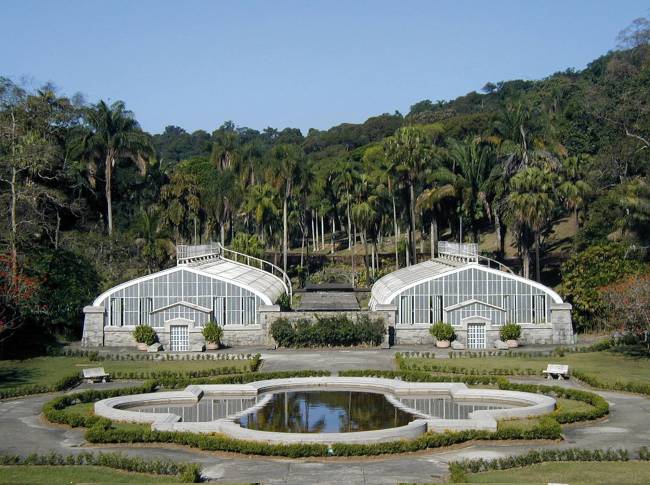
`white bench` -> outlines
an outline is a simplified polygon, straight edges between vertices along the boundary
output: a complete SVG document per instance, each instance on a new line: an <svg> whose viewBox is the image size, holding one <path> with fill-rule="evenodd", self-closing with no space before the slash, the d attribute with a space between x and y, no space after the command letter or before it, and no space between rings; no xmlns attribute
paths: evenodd
<svg viewBox="0 0 650 485"><path fill-rule="evenodd" d="M103 366L98 368L87 368L83 369L83 378L87 380L88 383L101 382L107 382L109 379L109 374L105 372Z"/></svg>
<svg viewBox="0 0 650 485"><path fill-rule="evenodd" d="M569 379L569 365L552 364L548 364L546 369L542 372L547 375L547 379L561 379L559 378Z"/></svg>

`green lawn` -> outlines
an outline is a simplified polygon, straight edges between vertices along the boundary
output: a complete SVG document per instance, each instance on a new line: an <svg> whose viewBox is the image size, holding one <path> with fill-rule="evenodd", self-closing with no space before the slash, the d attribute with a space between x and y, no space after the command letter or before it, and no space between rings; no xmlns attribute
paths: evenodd
<svg viewBox="0 0 650 485"><path fill-rule="evenodd" d="M47 386L52 385L75 372L80 372L85 367L103 367L110 374L133 372L144 373L152 371L172 371L177 372L229 367L234 367L239 371L248 370L251 360L170 360L154 361L150 360L122 361L108 361L93 362L86 358L78 357L37 357L23 360L8 360L0 361L0 390L28 385L40 385Z"/></svg>
<svg viewBox="0 0 650 485"><path fill-rule="evenodd" d="M95 466L35 466L21 465L19 466L0 466L0 485L65 485L85 483L112 484L179 483L177 478L165 476L126 472L105 467Z"/></svg>
<svg viewBox="0 0 650 485"><path fill-rule="evenodd" d="M620 484L633 485L647 485L650 481L650 462L636 461L629 462L557 462L538 464L525 467L506 470L493 471L467 475L467 483L502 484L546 484L550 482L559 483L568 483L572 485Z"/></svg>
<svg viewBox="0 0 650 485"><path fill-rule="evenodd" d="M615 353L603 351L605 352L568 353L563 357L552 356L538 357L492 357L441 359L409 358L406 361L408 367L422 365L434 365L441 368L443 372L452 368L467 370L472 368L485 370L504 369L530 369L540 373L548 363L567 364L572 368L594 377L606 384L631 381L650 385L650 359L642 357L631 357Z"/></svg>

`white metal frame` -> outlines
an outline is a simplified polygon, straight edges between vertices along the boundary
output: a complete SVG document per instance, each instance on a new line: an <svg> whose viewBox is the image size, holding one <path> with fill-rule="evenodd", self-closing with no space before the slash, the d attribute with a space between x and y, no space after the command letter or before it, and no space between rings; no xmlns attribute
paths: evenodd
<svg viewBox="0 0 650 485"><path fill-rule="evenodd" d="M189 351L189 326L182 324L172 324L169 326L170 330L170 351L178 352Z"/></svg>

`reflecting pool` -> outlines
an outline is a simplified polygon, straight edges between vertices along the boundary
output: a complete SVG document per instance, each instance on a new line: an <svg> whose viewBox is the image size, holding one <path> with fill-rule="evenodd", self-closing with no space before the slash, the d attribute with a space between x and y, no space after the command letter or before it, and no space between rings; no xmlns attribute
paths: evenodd
<svg viewBox="0 0 650 485"><path fill-rule="evenodd" d="M238 422L242 427L265 431L303 433L332 433L376 430L402 426L413 420L415 416L397 408L381 393L346 391L293 391L273 393L265 405L251 413L241 416Z"/></svg>

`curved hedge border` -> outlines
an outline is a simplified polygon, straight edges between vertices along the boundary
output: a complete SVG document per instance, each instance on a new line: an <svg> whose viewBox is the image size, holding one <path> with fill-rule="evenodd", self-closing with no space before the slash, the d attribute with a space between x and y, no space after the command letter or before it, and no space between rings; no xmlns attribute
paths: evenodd
<svg viewBox="0 0 650 485"><path fill-rule="evenodd" d="M483 459L463 460L449 463L452 483L465 483L467 480L466 473L477 473L496 470L503 470L550 462L587 462L630 461L629 452L624 449L593 450L587 449L572 448L563 450L552 449L546 450L532 450L525 454L488 460ZM639 452L640 460L647 460L647 449L645 449L645 459L643 447Z"/></svg>
<svg viewBox="0 0 650 485"><path fill-rule="evenodd" d="M62 378L58 381L51 385L28 385L0 390L0 399L3 399L27 395L38 394L61 391L69 388L80 383L81 381L80 372L76 371L75 373Z"/></svg>
<svg viewBox="0 0 650 485"><path fill-rule="evenodd" d="M417 439L364 445L333 444L330 448L326 445L312 444L273 445L268 443L239 440L216 434L211 435L181 432L164 432L147 429L120 429L113 427L111 421L101 417L66 411L67 406L84 402L94 402L98 400L119 395L149 392L161 384L166 388L175 388L198 383L242 383L265 379L329 375L329 372L308 371L257 373L255 374L240 374L209 379L191 379L159 381L152 380L139 387L101 391L87 391L71 395L57 397L46 404L43 409L44 414L49 421L63 424L87 427L86 440L95 443L172 443L189 446L208 451L222 451L271 456L301 457L320 456L359 456L409 452L458 444L471 440L510 440L557 439L561 438L561 427L557 420L549 416L541 418L535 426L527 428L510 427L493 432L472 430L457 432L435 433L427 433ZM483 381L495 378L478 378ZM367 371L372 374L376 371Z"/></svg>
<svg viewBox="0 0 650 485"><path fill-rule="evenodd" d="M495 385L500 389L546 394L552 397L570 399L587 403L594 408L582 411L563 411L559 408L550 415L561 424L598 419L609 413L609 405L605 399L592 392L555 386L512 383L503 377L497 376L457 375L433 375L426 372L404 371L362 370L340 371L341 376L375 377L396 378L413 382L461 382L471 385Z"/></svg>
<svg viewBox="0 0 650 485"><path fill-rule="evenodd" d="M494 432L473 430L441 433L427 433L416 439L369 444L333 444L329 447L322 444L295 444L281 445L235 439L220 434L201 434L185 432L168 432L145 429L117 429L104 422L99 422L87 430L85 437L91 443L173 443L192 447L207 451L223 451L266 456L281 456L293 458L335 456L364 456L410 452L459 444L472 440L525 440L544 439L555 440L561 438L561 427L557 421L549 417L544 417L535 427L524 429L510 428Z"/></svg>
<svg viewBox="0 0 650 485"><path fill-rule="evenodd" d="M630 382L622 382L618 381L612 384L601 381L596 377L576 370L572 370L572 375L576 378L593 387L607 390L622 391L646 395L650 395L650 384Z"/></svg>
<svg viewBox="0 0 650 485"><path fill-rule="evenodd" d="M179 463L166 459L147 460L137 457L126 456L120 453L97 453L84 452L74 455L61 455L53 452L46 455L31 454L25 457L17 455L0 455L0 465L7 466L100 466L132 472L171 476L176 476L181 482L190 483L198 483L201 478L199 464Z"/></svg>

